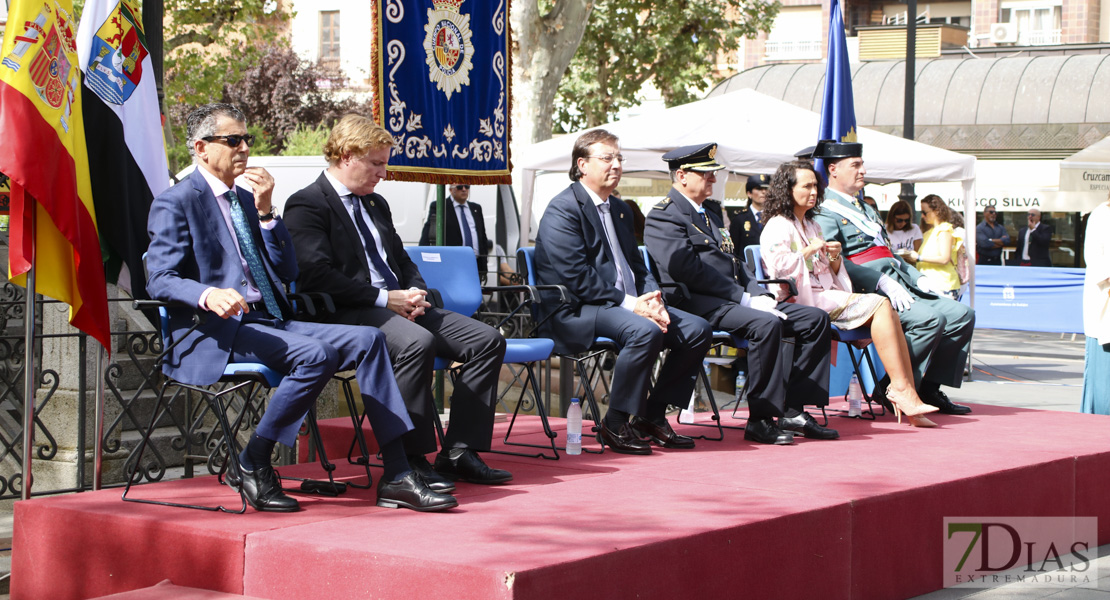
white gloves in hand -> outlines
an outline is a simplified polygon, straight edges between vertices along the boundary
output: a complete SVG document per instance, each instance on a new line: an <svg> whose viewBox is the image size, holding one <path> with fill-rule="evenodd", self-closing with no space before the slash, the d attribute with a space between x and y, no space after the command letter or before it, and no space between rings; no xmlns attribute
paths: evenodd
<svg viewBox="0 0 1110 600"><path fill-rule="evenodd" d="M918 279L916 283L917 286L921 291L932 294L935 294L939 291L933 287L928 277L924 275Z"/></svg>
<svg viewBox="0 0 1110 600"><path fill-rule="evenodd" d="M776 309L778 303L773 297L762 295L751 297L750 303L750 307L757 310L770 313L783 320L788 318L786 314Z"/></svg>
<svg viewBox="0 0 1110 600"><path fill-rule="evenodd" d="M878 287L889 299L892 305L897 311L901 312L909 308L915 299L904 287L892 278L885 274L882 274L878 282Z"/></svg>

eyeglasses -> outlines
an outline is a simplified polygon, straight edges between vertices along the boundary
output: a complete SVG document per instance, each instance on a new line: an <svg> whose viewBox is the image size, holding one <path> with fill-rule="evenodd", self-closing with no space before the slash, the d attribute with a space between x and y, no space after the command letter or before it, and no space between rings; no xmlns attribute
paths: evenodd
<svg viewBox="0 0 1110 600"><path fill-rule="evenodd" d="M242 142L246 142L247 146L251 147L255 139L255 136L251 134L245 134L241 135L235 134L229 135L218 135L206 136L200 139L207 142L220 141L233 148L238 148Z"/></svg>
<svg viewBox="0 0 1110 600"><path fill-rule="evenodd" d="M897 223L905 223L910 221L910 217L895 217L894 222Z"/></svg>
<svg viewBox="0 0 1110 600"><path fill-rule="evenodd" d="M457 190L467 190L471 189L469 185L456 185L455 188Z"/></svg>
<svg viewBox="0 0 1110 600"><path fill-rule="evenodd" d="M607 154L605 155L588 155L587 158L594 158L598 159L607 164L611 164L615 160L616 160L622 163L626 161L624 156L620 154Z"/></svg>

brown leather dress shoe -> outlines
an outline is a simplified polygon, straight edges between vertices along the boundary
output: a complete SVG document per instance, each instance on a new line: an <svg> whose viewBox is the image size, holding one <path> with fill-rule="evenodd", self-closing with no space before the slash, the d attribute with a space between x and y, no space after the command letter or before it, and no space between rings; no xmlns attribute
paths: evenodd
<svg viewBox="0 0 1110 600"><path fill-rule="evenodd" d="M600 442L615 452L624 454L643 455L648 455L653 452L649 443L639 439L628 423L621 424L619 432L613 432L603 419L597 434Z"/></svg>
<svg viewBox="0 0 1110 600"><path fill-rule="evenodd" d="M636 435L664 448L671 449L692 449L696 446L693 438L676 433L670 425L665 420L661 426L651 421L637 417L633 417L630 426Z"/></svg>

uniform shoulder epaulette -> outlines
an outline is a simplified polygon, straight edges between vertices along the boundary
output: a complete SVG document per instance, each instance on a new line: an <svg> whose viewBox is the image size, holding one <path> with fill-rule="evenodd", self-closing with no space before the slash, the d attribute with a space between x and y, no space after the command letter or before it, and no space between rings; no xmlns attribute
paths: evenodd
<svg viewBox="0 0 1110 600"><path fill-rule="evenodd" d="M664 209L668 206L671 201L669 197L663 199L654 206L653 209L660 209L660 210Z"/></svg>

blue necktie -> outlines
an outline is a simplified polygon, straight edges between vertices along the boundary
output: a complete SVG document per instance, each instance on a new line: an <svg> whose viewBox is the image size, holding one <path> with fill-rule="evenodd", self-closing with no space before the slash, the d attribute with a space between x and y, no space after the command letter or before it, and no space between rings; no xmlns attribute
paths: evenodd
<svg viewBox="0 0 1110 600"><path fill-rule="evenodd" d="M465 245L472 248L476 251L470 229L468 221L465 214L467 207L464 205L456 204L457 211L460 228L463 234L463 240Z"/></svg>
<svg viewBox="0 0 1110 600"><path fill-rule="evenodd" d="M359 196L350 195L355 223L364 240L365 250L375 269L382 277L388 290L400 290L400 285L395 275L391 270L386 262L378 251L374 238L361 214L362 210Z"/></svg>
<svg viewBox="0 0 1110 600"><path fill-rule="evenodd" d="M227 195L229 200L230 214L240 249L247 264L248 269L253 280L262 297L267 310L272 316L283 319L280 306L275 296L268 274L263 265L245 216L234 190L229 190Z"/></svg>

